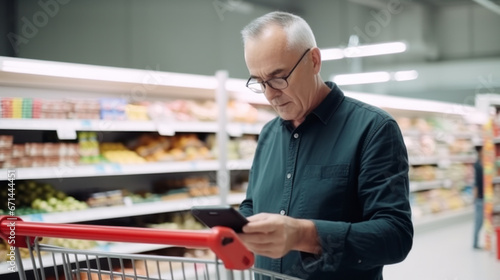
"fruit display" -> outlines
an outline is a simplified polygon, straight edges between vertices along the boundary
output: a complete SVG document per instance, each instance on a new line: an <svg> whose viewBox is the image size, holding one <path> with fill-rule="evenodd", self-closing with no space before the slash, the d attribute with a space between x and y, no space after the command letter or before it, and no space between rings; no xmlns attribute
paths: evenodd
<svg viewBox="0 0 500 280"><path fill-rule="evenodd" d="M37 213L70 211L75 210L80 210L88 208L87 204L77 200L73 197L67 196L64 192L56 190L52 185L33 181L18 181L15 186L15 197L16 215L24 215ZM0 209L7 213L8 192L6 188L0 191Z"/></svg>

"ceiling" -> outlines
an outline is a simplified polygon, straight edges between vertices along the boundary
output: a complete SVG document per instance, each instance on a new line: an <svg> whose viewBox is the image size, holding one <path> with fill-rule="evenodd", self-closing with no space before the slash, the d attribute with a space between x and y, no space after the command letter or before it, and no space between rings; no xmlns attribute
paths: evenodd
<svg viewBox="0 0 500 280"><path fill-rule="evenodd" d="M399 0L415 7L409 12L405 11L404 19L396 24L385 29L392 29L381 41L399 40L407 36L410 43L409 50L404 54L395 58L388 56L364 59L363 71L375 71L390 67L399 70L415 69L419 71L418 81L357 86L351 88L369 92L405 96L418 96L423 98L464 103L474 103L474 96L479 93L500 93L500 43L495 26L500 26L500 13L496 15L496 8L500 9L500 0L491 1L487 0ZM274 9L287 10L304 16L308 20L307 15L316 15L318 8L312 10L310 5L325 5L319 1L257 0L244 0L251 3L265 6ZM386 8L395 0L348 0L352 6L366 7L367 11L361 23L369 22L369 14ZM343 20L353 20L348 17L357 15L349 13ZM329 69L327 64L326 71L336 71L338 67ZM329 33L322 32L318 36L324 36ZM477 2L486 2L487 5L482 5ZM352 32L352 26L345 32ZM350 70L347 68L339 71Z"/></svg>

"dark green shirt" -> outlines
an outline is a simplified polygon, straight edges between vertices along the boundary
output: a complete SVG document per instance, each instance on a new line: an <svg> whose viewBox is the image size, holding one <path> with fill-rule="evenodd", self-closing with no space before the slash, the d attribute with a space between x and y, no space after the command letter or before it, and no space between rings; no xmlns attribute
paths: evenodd
<svg viewBox="0 0 500 280"><path fill-rule="evenodd" d="M348 97L333 83L326 82L332 90L322 102L305 120L300 126L294 129L291 122L276 118L265 125L259 137L258 145L251 170L246 198L240 206L240 211L246 216L264 212L281 214L296 218L309 219L315 223L322 249L321 256L294 251L279 259L257 256L255 266L305 279L382 279L383 265L400 262L406 257L412 247L413 229L409 200L408 157L399 127L393 118L383 110Z"/></svg>

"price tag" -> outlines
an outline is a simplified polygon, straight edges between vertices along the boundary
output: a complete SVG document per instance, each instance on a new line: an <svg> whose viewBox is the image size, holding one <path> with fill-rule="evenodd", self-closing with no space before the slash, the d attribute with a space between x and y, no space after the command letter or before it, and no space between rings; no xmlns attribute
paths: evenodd
<svg viewBox="0 0 500 280"><path fill-rule="evenodd" d="M57 131L57 135L60 140L73 140L77 138L77 134L75 130L73 129L58 129Z"/></svg>
<svg viewBox="0 0 500 280"><path fill-rule="evenodd" d="M448 168L450 167L452 163L450 159L442 159L438 161L438 167L441 168Z"/></svg>
<svg viewBox="0 0 500 280"><path fill-rule="evenodd" d="M112 164L111 166L113 171L118 173L122 173L122 168L120 164Z"/></svg>
<svg viewBox="0 0 500 280"><path fill-rule="evenodd" d="M160 124L158 124L157 127L158 133L163 136L174 136L175 134L175 130L172 125Z"/></svg>
<svg viewBox="0 0 500 280"><path fill-rule="evenodd" d="M105 166L100 164L94 166L96 174L97 173L105 173Z"/></svg>
<svg viewBox="0 0 500 280"><path fill-rule="evenodd" d="M44 218L43 220L43 215L39 213L35 213L37 214L32 214L28 215L30 221L35 222L43 222Z"/></svg>
<svg viewBox="0 0 500 280"><path fill-rule="evenodd" d="M230 136L235 137L241 137L243 134L243 130L241 125L236 124L234 125L229 125L227 128L227 132Z"/></svg>
<svg viewBox="0 0 500 280"><path fill-rule="evenodd" d="M82 120L81 123L81 127L86 129L90 129L92 126L92 122L89 120Z"/></svg>

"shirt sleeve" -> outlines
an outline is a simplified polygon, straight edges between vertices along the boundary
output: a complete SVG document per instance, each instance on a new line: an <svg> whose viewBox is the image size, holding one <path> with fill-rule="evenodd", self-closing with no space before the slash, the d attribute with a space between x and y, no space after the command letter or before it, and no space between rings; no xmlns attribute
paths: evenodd
<svg viewBox="0 0 500 280"><path fill-rule="evenodd" d="M404 260L412 247L413 229L409 199L408 160L406 148L399 128L394 120L387 120L367 136L362 148L357 186L357 195L362 214L362 221L354 223L318 220L314 220L322 249L321 256L313 256L309 254L301 254L304 267L319 266L323 269L333 271L340 269L368 270L383 265L396 263Z"/></svg>
<svg viewBox="0 0 500 280"><path fill-rule="evenodd" d="M241 203L239 206L239 210L242 215L246 217L249 217L253 215L253 207L252 188L250 182L249 182L247 191L246 192L246 197ZM251 179L253 172L253 171L251 167L249 179L250 177Z"/></svg>

